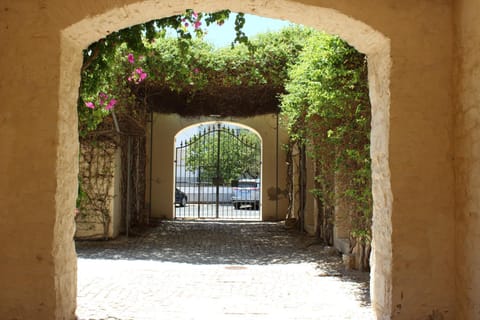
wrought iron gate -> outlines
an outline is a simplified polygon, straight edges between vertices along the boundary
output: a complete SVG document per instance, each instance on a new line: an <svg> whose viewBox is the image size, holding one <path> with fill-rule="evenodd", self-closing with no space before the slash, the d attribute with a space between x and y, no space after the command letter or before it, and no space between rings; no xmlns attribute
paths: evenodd
<svg viewBox="0 0 480 320"><path fill-rule="evenodd" d="M220 124L215 124L199 130L196 134L179 144L176 148L175 165L175 218L204 218L260 220L261 198L260 172L261 168L261 147L259 138L248 130L230 127Z"/></svg>

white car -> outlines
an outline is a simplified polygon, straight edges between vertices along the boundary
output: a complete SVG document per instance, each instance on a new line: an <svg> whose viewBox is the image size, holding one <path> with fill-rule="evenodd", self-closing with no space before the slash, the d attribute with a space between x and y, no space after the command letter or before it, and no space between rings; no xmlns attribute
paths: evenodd
<svg viewBox="0 0 480 320"><path fill-rule="evenodd" d="M233 187L232 203L235 209L248 208L258 210L260 202L260 179L242 179L238 181L238 186Z"/></svg>

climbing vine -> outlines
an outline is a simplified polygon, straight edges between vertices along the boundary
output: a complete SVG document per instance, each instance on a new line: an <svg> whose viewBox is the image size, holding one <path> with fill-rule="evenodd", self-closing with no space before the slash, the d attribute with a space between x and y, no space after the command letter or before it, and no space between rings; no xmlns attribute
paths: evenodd
<svg viewBox="0 0 480 320"><path fill-rule="evenodd" d="M303 51L299 56L298 61L289 71L289 79L286 83L286 94L282 96L282 115L293 142L307 146L307 152L316 165L315 188L312 192L321 204L320 225L333 224L333 211L339 199L348 203L353 248L358 245L366 245L363 250L369 250L368 246L371 240L371 226L372 208L371 191L370 148L369 140L370 128L370 106L368 94L367 67L366 57L337 37L319 33L309 38ZM330 238L324 234L325 239Z"/></svg>
<svg viewBox="0 0 480 320"><path fill-rule="evenodd" d="M113 198L113 182L115 166L115 153L117 149L116 144L111 141L103 141L94 143L81 143L80 152L80 167L79 184L81 187L80 195L77 201L78 214L76 218L77 222L77 238L108 238L109 230L111 225L112 219L109 205Z"/></svg>

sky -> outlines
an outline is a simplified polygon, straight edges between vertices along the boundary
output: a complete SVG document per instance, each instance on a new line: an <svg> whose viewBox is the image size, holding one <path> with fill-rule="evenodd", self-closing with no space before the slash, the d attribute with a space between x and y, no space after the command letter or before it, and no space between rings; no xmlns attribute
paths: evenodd
<svg viewBox="0 0 480 320"><path fill-rule="evenodd" d="M246 20L243 31L249 38L259 34L271 31L277 31L292 24L291 22L284 20L273 19L247 14L244 15ZM204 36L204 40L218 48L230 46L235 37L234 23L235 19L235 13L232 13L227 21L221 26L213 24L208 27L208 33ZM179 145L180 141L184 141L194 134L198 132L197 128L195 127L181 131L176 138L176 144Z"/></svg>
<svg viewBox="0 0 480 320"><path fill-rule="evenodd" d="M207 29L207 34L202 39L218 48L230 46L235 37L234 23L235 21L236 13L232 12L229 18L221 27L216 24L212 24L207 27L204 21L201 29ZM249 38L261 33L265 33L271 31L276 31L293 24L289 21L262 17L249 14L245 14L245 23L242 30ZM176 31L172 29L167 31L167 36L176 37Z"/></svg>
<svg viewBox="0 0 480 320"><path fill-rule="evenodd" d="M202 130L207 128L212 127L213 123L211 123L207 125L200 125L192 127L190 127L181 131L176 135L175 140L175 146L178 147L182 142L184 143L188 141L188 139L199 132L199 128ZM244 127L238 126L232 124L226 123L224 126L231 129L244 129Z"/></svg>
<svg viewBox="0 0 480 320"><path fill-rule="evenodd" d="M245 19L246 21L243 30L248 37L251 37L257 34L264 33L271 31L276 31L293 23L285 20L272 19L248 14L245 14ZM232 13L227 21L221 26L213 24L208 27L208 32L204 39L207 42L212 43L216 48L230 46L235 37L234 24L236 14Z"/></svg>

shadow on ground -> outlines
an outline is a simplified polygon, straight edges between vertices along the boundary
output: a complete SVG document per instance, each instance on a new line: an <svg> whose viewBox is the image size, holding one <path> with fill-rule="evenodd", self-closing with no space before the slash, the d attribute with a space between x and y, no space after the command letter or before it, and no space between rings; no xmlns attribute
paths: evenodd
<svg viewBox="0 0 480 320"><path fill-rule="evenodd" d="M108 241L76 241L77 257L84 259L141 260L194 264L260 265L283 264L314 263L319 276L326 277L339 277L343 281L356 282L359 287L359 299L366 304L370 303L369 298L368 273L353 271L344 271L339 254L331 254L332 250L315 243L313 238L294 230L287 230L282 223L255 222L187 221L163 221L160 225L146 229L132 237L121 236L116 239Z"/></svg>

